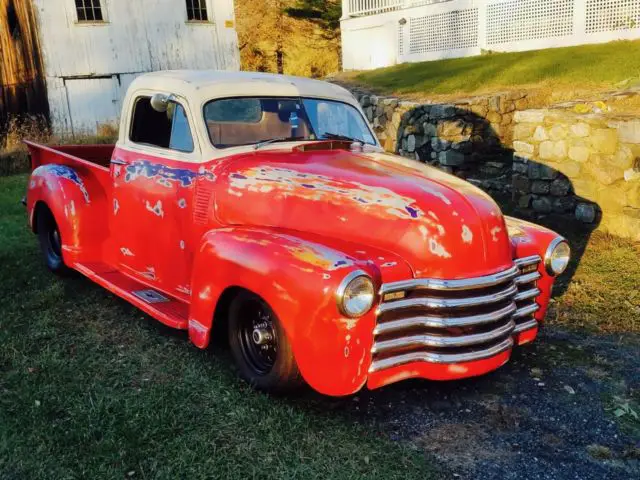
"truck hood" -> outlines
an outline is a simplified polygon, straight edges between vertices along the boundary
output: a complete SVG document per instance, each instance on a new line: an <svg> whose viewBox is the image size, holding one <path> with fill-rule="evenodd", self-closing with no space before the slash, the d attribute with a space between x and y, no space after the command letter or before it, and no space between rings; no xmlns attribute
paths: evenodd
<svg viewBox="0 0 640 480"><path fill-rule="evenodd" d="M443 278L465 278L496 272L511 265L511 249L503 217L497 205L484 192L458 178L418 162L383 153L358 153L341 150L296 151L257 152L232 158L218 180L215 197L216 218L223 224L261 226L301 231L355 244L359 254L365 254L368 246L396 253L408 263L416 277ZM373 258L378 265L384 258Z"/></svg>

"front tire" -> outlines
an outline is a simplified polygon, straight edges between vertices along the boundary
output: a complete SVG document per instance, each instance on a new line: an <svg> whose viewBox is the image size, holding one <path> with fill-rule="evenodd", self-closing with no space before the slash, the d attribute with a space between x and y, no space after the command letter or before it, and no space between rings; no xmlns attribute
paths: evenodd
<svg viewBox="0 0 640 480"><path fill-rule="evenodd" d="M38 213L36 222L39 242L46 266L54 273L60 275L67 275L72 271L65 264L62 255L62 240L59 229L51 211L47 208L43 206Z"/></svg>
<svg viewBox="0 0 640 480"><path fill-rule="evenodd" d="M260 390L275 392L280 392L293 389L301 385L303 381L294 358L292 348L278 319L269 305L256 295L248 292L241 292L232 301L229 307L229 313L228 338L231 352L241 377L254 387Z"/></svg>

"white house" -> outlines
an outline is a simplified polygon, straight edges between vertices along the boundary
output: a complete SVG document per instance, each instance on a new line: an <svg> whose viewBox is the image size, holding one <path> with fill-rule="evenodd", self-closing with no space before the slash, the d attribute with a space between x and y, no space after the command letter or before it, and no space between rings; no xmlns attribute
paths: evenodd
<svg viewBox="0 0 640 480"><path fill-rule="evenodd" d="M52 127L57 133L98 133L104 124L117 125L124 95L128 86L137 75L151 71L173 69L208 69L239 70L240 65L233 0L31 0L34 6Z"/></svg>
<svg viewBox="0 0 640 480"><path fill-rule="evenodd" d="M640 0L342 0L342 15L341 23L343 50L343 68L347 70L379 68L400 63L479 55L483 50L500 51L520 51L640 38Z"/></svg>

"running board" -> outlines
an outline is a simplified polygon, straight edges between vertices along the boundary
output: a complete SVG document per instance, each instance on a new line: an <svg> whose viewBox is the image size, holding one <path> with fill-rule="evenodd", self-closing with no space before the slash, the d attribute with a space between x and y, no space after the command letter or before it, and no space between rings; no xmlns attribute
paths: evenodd
<svg viewBox="0 0 640 480"><path fill-rule="evenodd" d="M99 262L94 263L76 263L72 267L88 278L111 292L127 301L167 326L178 329L188 329L188 322L189 304L158 291L123 274L109 265Z"/></svg>

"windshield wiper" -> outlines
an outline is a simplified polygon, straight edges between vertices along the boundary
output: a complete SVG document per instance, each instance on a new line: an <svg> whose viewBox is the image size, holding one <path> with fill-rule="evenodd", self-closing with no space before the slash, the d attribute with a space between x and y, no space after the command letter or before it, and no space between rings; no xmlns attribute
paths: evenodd
<svg viewBox="0 0 640 480"><path fill-rule="evenodd" d="M296 141L309 140L302 136L295 137L281 137L273 138L265 140L259 142L254 146L254 150L258 150L260 148L266 145L278 142Z"/></svg>
<svg viewBox="0 0 640 480"><path fill-rule="evenodd" d="M345 135L328 132L325 132L321 137L325 139L342 140L354 142L359 142L364 144L364 141L359 139L353 138Z"/></svg>

